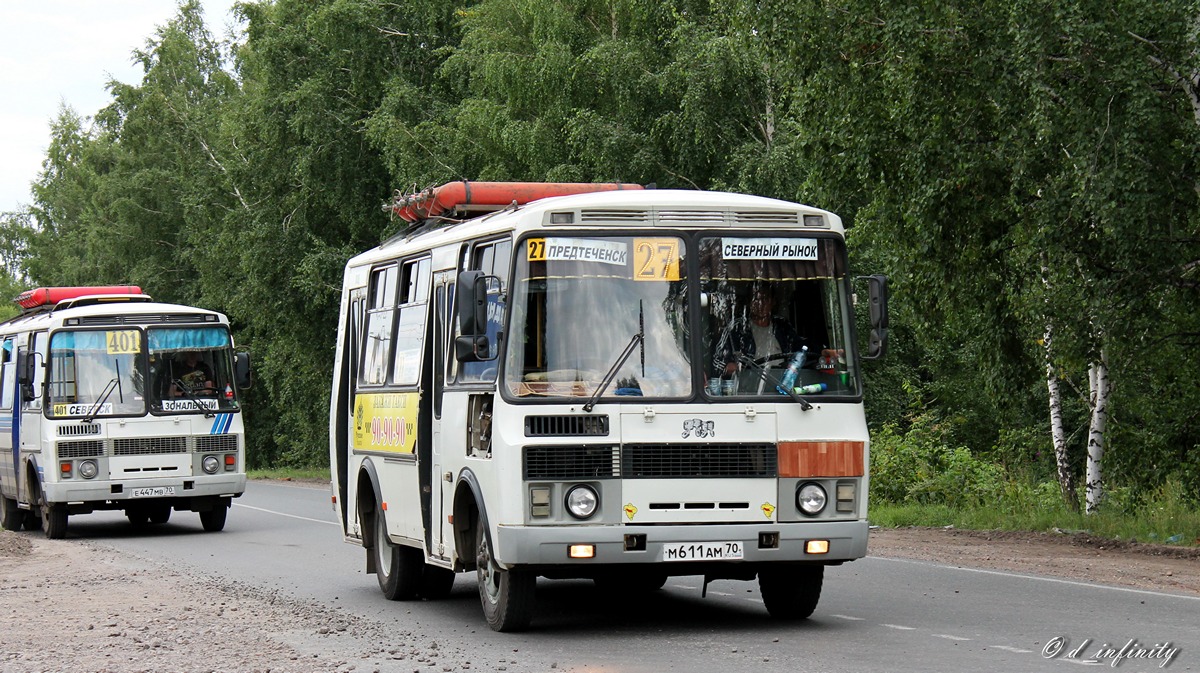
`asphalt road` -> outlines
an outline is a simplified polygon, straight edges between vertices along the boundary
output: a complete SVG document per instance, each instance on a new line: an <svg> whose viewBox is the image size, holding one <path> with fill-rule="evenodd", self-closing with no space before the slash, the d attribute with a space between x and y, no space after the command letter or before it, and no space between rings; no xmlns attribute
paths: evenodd
<svg viewBox="0 0 1200 673"><path fill-rule="evenodd" d="M83 537L105 546L342 610L417 638L444 639L482 663L515 651L532 668L622 673L675 671L790 672L1074 671L1080 665L1127 671L1200 671L1200 598L873 556L827 570L821 602L812 618L797 625L772 621L764 611L754 582L717 581L702 599L700 577L671 578L663 590L626 599L600 594L589 581L538 581L538 609L530 633L506 634L491 633L483 619L473 574L459 576L449 599L433 602L395 603L382 598L373 576L364 573L365 551L342 541L326 489L254 481L235 503L223 533L205 534L196 515L176 512L168 524L136 532L119 513L104 512L71 518L68 537Z"/></svg>

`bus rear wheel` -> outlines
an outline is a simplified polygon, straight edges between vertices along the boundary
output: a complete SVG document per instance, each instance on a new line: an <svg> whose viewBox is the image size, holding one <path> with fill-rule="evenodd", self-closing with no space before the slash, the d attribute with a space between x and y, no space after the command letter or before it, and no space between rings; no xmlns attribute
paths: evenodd
<svg viewBox="0 0 1200 673"><path fill-rule="evenodd" d="M802 620L808 618L814 611L819 601L823 583L824 565L801 565L799 566L785 566L760 570L758 577L762 600L769 614L774 618L784 620Z"/></svg>
<svg viewBox="0 0 1200 673"><path fill-rule="evenodd" d="M477 531L477 572L480 597L486 619L492 630L500 632L514 632L526 629L531 622L535 598L536 576L525 571L501 569L494 561L483 523L481 521Z"/></svg>
<svg viewBox="0 0 1200 673"><path fill-rule="evenodd" d="M384 510L377 508L374 519L375 537L373 546L368 552L374 555L374 563L379 586L386 599L396 601L407 601L416 598L421 581L424 561L417 549L392 543L388 535Z"/></svg>
<svg viewBox="0 0 1200 673"><path fill-rule="evenodd" d="M228 506L219 504L214 506L211 510L198 512L204 530L208 532L218 532L223 529L227 518Z"/></svg>
<svg viewBox="0 0 1200 673"><path fill-rule="evenodd" d="M449 595L454 584L456 573L448 569L432 565L426 564L423 569L419 590L419 594L424 598L431 600L441 599Z"/></svg>
<svg viewBox="0 0 1200 673"><path fill-rule="evenodd" d="M148 511L148 519L151 524L164 524L168 522L172 513L172 507L168 504L153 505Z"/></svg>
<svg viewBox="0 0 1200 673"><path fill-rule="evenodd" d="M0 525L4 530L15 531L20 530L24 522L25 516L25 512L19 509L16 500L4 496L0 496Z"/></svg>

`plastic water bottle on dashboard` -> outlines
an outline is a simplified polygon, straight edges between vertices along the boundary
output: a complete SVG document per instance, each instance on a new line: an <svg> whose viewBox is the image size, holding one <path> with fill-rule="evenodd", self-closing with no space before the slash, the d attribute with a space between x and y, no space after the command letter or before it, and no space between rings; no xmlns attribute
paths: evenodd
<svg viewBox="0 0 1200 673"><path fill-rule="evenodd" d="M788 365L787 369L782 378L782 386L777 386L777 391L781 394L785 394L794 387L800 371L803 367L807 351L807 346L802 346L800 350L795 353Z"/></svg>

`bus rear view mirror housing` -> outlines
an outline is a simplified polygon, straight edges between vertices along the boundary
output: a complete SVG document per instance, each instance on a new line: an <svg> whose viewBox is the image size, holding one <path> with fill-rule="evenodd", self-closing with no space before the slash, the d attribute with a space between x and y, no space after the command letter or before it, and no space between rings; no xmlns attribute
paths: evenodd
<svg viewBox="0 0 1200 673"><path fill-rule="evenodd" d="M17 374L21 395L22 401L31 401L36 399L36 392L33 385L36 375L36 370L37 354L24 350L19 350L16 357Z"/></svg>
<svg viewBox="0 0 1200 673"><path fill-rule="evenodd" d="M889 317L888 306L888 291L887 276L879 274L864 277L868 281L869 295L869 306L870 328L867 353L863 357L867 359L878 359L886 355Z"/></svg>
<svg viewBox="0 0 1200 673"><path fill-rule="evenodd" d="M247 352L239 352L235 354L235 379L240 389L248 389L252 387L253 381L250 362L250 354Z"/></svg>
<svg viewBox="0 0 1200 673"><path fill-rule="evenodd" d="M487 334L488 318L487 314L489 289L490 284L494 282L495 287L499 288L499 279L493 276L489 276L478 270L467 270L459 274L456 285L456 306L459 328L459 335L455 341L456 358L461 362L487 361L495 358L490 353L490 341Z"/></svg>

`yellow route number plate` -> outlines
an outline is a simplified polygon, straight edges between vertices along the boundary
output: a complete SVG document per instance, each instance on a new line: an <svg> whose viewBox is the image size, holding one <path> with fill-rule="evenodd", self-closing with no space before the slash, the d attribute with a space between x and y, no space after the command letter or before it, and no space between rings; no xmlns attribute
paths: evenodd
<svg viewBox="0 0 1200 673"><path fill-rule="evenodd" d="M136 330L123 330L119 331L108 331L105 333L107 354L135 354L141 352L140 339L140 332Z"/></svg>

